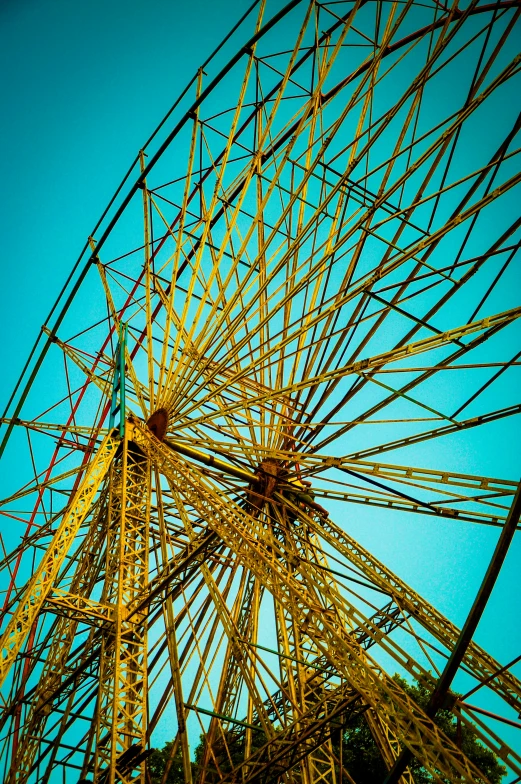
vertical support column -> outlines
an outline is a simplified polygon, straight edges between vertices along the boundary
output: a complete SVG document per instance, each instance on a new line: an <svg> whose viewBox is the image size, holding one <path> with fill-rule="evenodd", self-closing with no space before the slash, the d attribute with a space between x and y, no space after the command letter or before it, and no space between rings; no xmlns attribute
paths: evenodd
<svg viewBox="0 0 521 784"><path fill-rule="evenodd" d="M147 691L147 661L146 652L147 622L146 613L135 613L128 619L128 607L145 590L148 580L150 497L150 463L132 440L132 426L126 423L119 458L112 467L106 565L106 580L103 600L115 606L115 620L113 628L103 639L100 667L95 774L95 781L102 780L108 784L144 784L144 757L146 737Z"/></svg>
<svg viewBox="0 0 521 784"><path fill-rule="evenodd" d="M186 784L192 784L192 767L187 730L181 674L176 634L174 610L172 596L165 595L163 607L167 639L178 726L177 736L175 746L179 743L181 747L184 779ZM161 477L157 470L155 480L155 486L159 527L161 552L164 566L168 563L168 535L165 523L161 489Z"/></svg>
<svg viewBox="0 0 521 784"><path fill-rule="evenodd" d="M119 330L119 338L116 350L115 365L109 420L109 429L112 430L115 420L115 416L118 410L120 414L119 431L120 437L123 438L125 426L126 406L125 371L125 360L127 336L127 325L121 322ZM118 401L118 392L119 394L119 404Z"/></svg>

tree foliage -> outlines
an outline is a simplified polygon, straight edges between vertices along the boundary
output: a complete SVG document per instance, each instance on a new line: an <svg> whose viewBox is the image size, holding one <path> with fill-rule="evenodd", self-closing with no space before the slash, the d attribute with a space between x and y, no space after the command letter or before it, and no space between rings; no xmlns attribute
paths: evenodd
<svg viewBox="0 0 521 784"><path fill-rule="evenodd" d="M164 774L170 759L174 741L169 741L160 749L154 749L147 761L148 771L152 784L162 784ZM184 784L184 777L181 747L182 746L178 745L164 784Z"/></svg>
<svg viewBox="0 0 521 784"><path fill-rule="evenodd" d="M358 784L373 784L384 781L386 769L365 719L362 715L354 724L347 728L344 734L342 751L343 765ZM499 784L506 772L493 753L481 744L472 729L462 724L458 727L457 718L448 710L440 710L434 720L446 736L459 746L466 755L483 773L492 784ZM410 684L396 674L394 678L419 706L425 709L429 701L430 691L422 684ZM431 784L433 778L416 758L409 767L416 784ZM447 779L441 778L447 784L454 784Z"/></svg>
<svg viewBox="0 0 521 784"><path fill-rule="evenodd" d="M342 738L342 765L358 784L378 784L384 780L387 770L363 714L354 722L345 728ZM459 746L466 755L482 772L491 784L500 784L506 771L493 753L482 745L473 730L463 724L459 726L453 713L447 710L439 710L435 721L445 734ZM244 756L244 746L240 736L229 733L226 740L229 752L225 751L224 742L214 748L215 761L209 766L208 782L217 782L236 765L240 764ZM148 759L148 768L151 784L163 784L163 776L174 742L170 741L161 749L155 749ZM396 674L395 679L420 707L426 708L430 695L429 690L421 684L412 685ZM185 784L180 746L176 752L164 784ZM434 780L416 758L409 766L416 784L431 784ZM204 738L202 735L195 751L195 760L192 764L192 772L195 782L204 751ZM340 738L338 734L333 744L336 757L340 757ZM262 733L258 734L257 745L261 743ZM442 778L445 784L454 783Z"/></svg>

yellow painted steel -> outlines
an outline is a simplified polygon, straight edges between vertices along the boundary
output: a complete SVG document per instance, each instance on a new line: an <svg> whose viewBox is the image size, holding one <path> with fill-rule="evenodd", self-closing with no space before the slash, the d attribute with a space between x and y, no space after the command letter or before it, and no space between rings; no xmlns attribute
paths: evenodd
<svg viewBox="0 0 521 784"><path fill-rule="evenodd" d="M308 388L323 382L377 368L392 361L397 361L405 357L434 349L451 343L468 334L509 323L521 316L521 306L505 312L491 316L476 322L461 326L442 334L429 337L390 352L353 363L284 387L276 391L273 391L247 399L249 406L275 400L281 395L285 396ZM244 401L228 408L228 413L244 406ZM191 424L196 424L204 419L195 417ZM293 335L288 341L294 339ZM190 408L186 413L190 413Z"/></svg>
<svg viewBox="0 0 521 784"><path fill-rule="evenodd" d="M105 583L102 596L104 602L114 606L114 627L111 634L104 636L101 651L94 774L98 778L103 770L108 773L107 784L144 782L144 765L138 762L145 751L147 712L147 634L146 609L129 617L129 608L136 599L146 591L149 575L150 462L132 443L133 426L127 424L122 442L121 454L111 468L110 494L108 501L108 518Z"/></svg>
<svg viewBox="0 0 521 784"><path fill-rule="evenodd" d="M331 520L320 520L320 529L315 522L311 523L326 541L335 542L335 548L359 568L360 572L388 594L396 599L402 609L416 619L440 641L450 649L454 646L459 634L459 629L423 597L416 592ZM468 667L481 681L497 673L501 668L498 662L473 641L468 648L464 661ZM521 683L513 674L502 672L493 679L493 688L508 702L517 708L521 708Z"/></svg>
<svg viewBox="0 0 521 784"><path fill-rule="evenodd" d="M259 523L235 504L225 503L214 493L210 484L195 476L187 464L182 462L144 430L136 426L136 438L149 457L157 463L183 496L208 522L232 550L240 553L241 557L266 588L274 595L313 640L318 648L371 707L378 708L379 716L390 725L390 732L398 737L422 762L429 771L439 770L450 779L457 775L471 782L479 782L482 774L421 710L411 697L405 692L369 656L359 657L359 651L346 634L342 623L328 620L324 614L313 611L314 602L308 585L290 572L284 562L276 557L276 550L264 543ZM343 611L330 591L327 581L317 579L315 586L334 603L335 611ZM399 750L395 747L395 757Z"/></svg>
<svg viewBox="0 0 521 784"><path fill-rule="evenodd" d="M40 741L52 711L53 700L62 689L64 673L68 672L68 661L80 623L91 624L88 634L86 648L80 661L85 662L91 654L91 648L95 646L96 637L103 626L111 628L114 608L87 598L93 591L97 578L97 562L93 554L102 549L105 536L104 523L106 512L106 494L101 490L100 500L93 512L93 519L86 536L85 546L89 556L79 559L67 592L55 586L47 599L47 610L59 612L53 637L29 711L24 723L24 735L16 753L12 770L12 781L22 784L28 779L39 751ZM72 710L70 697L67 713Z"/></svg>
<svg viewBox="0 0 521 784"><path fill-rule="evenodd" d="M66 510L49 547L28 585L3 634L0 643L0 685L4 682L26 639L31 627L53 587L59 571L70 549L73 545L79 529L89 512L94 499L114 457L118 440L110 432L105 438L91 463L87 466L85 476L77 492Z"/></svg>
<svg viewBox="0 0 521 784"><path fill-rule="evenodd" d="M504 284L514 265L516 224L506 222L521 176L513 170L515 127L498 136L489 124L491 159L471 144L460 155L461 144L518 77L520 57L506 57L521 11L514 2L431 8L411 0L367 3L295 3L275 9L263 0L247 13L249 41L214 80L203 66L161 130L158 153L147 143L134 161L128 194L111 205L107 231L89 239L89 273L79 319L66 318L42 327L53 363L49 408L36 399L0 421L28 441L24 474L0 502L0 512L12 526L28 526L9 553L0 535L2 566L10 578L5 596L0 676L6 695L0 723L7 784L75 784L150 784L155 746L167 739L165 783L173 766L188 784L246 783L267 779L288 784L355 784L342 756L341 727L367 726L386 769L408 747L434 779L489 784L482 773L391 676L394 667L429 691L458 640L459 628L352 537L350 522L401 514L404 526L420 513L426 523L452 531L460 525L503 525L517 480L470 473L449 451L421 452L427 439L459 438L477 425L512 421L521 408L507 399L483 415L480 398L502 376L503 388L520 356L507 354L521 313ZM461 665L475 689L488 689L506 717L521 710L521 682L507 667L472 641ZM482 715L448 694L453 717L521 778L521 756ZM113 352L122 321L129 329L122 365L129 398L122 439L107 433L106 416L115 364ZM429 98L445 77L454 87L454 113ZM345 515L338 526L320 504L329 501ZM409 769L399 784L413 784Z"/></svg>

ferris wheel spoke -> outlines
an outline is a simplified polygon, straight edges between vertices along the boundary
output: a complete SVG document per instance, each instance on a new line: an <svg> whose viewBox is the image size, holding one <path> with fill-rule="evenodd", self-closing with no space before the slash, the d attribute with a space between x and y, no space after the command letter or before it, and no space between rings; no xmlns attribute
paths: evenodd
<svg viewBox="0 0 521 784"><path fill-rule="evenodd" d="M276 182L276 178L277 177L273 178L273 182ZM279 223L281 222L283 218L281 218L280 220L279 218ZM266 198L263 200L266 201Z"/></svg>
<svg viewBox="0 0 521 784"><path fill-rule="evenodd" d="M280 349L280 345L284 345L283 344L279 344L276 349L272 348L270 353L274 353L275 350ZM510 186L511 185L515 184L513 180L517 181L518 178L514 177L510 182ZM475 211L476 207L476 205L475 205L466 212L470 212ZM287 339L283 342L285 343L289 342L293 337L293 335L289 338L285 338ZM316 318L320 319L324 319L324 315L322 312L319 317ZM391 264L392 266L392 261Z"/></svg>
<svg viewBox="0 0 521 784"><path fill-rule="evenodd" d="M167 473L171 482L178 484L177 472L181 471L184 478L183 495L189 497L191 505L201 513L212 516L212 522L222 539L234 550L240 545L242 557L246 555L245 547L251 548L252 559L248 558L249 568L256 574L267 589L275 594L293 616L299 619L301 627L335 663L364 698L371 704L375 692L385 694L390 703L390 712L385 716L391 727L401 728L401 710L406 712L409 728L411 720L422 741L422 762L429 767L436 758L436 766L440 769L440 753L444 771L449 775L453 767L469 777L478 775L472 765L450 741L442 736L438 729L426 717L416 724L419 719L418 710L415 703L390 679L366 655L365 659L356 658L356 667L349 663L350 659L344 660L341 651L350 647L345 637L339 638L330 623L322 618L318 628L316 617L305 609L314 604L313 599L306 596L306 589L279 561L276 572L267 566L274 561L274 549L266 548L259 538L252 538L252 518L237 507L224 507L219 511L220 503L215 496L205 493L205 502L201 500L202 481L200 476L196 485L190 476L187 466L176 461L148 438L145 431L137 431L145 437L138 441L151 458L161 463L161 470ZM330 596L330 591L321 580L321 590ZM329 645L332 635L336 638L334 646ZM199 489L195 496L192 490L197 485ZM241 528L240 544L236 534ZM397 713L394 708L395 704L402 709Z"/></svg>
<svg viewBox="0 0 521 784"><path fill-rule="evenodd" d="M497 371L474 392L460 405L453 414L453 416L457 416L475 400L488 388L510 367L521 357L521 352L517 352L509 362L504 364L502 368Z"/></svg>
<svg viewBox="0 0 521 784"><path fill-rule="evenodd" d="M429 319L449 298L451 296L456 292L460 285L468 279L468 273L455 287L455 288L441 299L438 304L431 308L428 314L424 317L423 321ZM519 224L519 223L513 225L500 239L492 248L492 251L503 242L510 233L515 230ZM487 256L486 254L484 257L480 257L475 265L473 272L471 274L475 273L483 263ZM404 342L412 338L418 327L411 330L407 335ZM310 417L314 417L317 407L311 412ZM376 324L373 329L368 336L372 336L373 332L376 328ZM339 382L333 382L334 387ZM338 405L337 408L333 409L333 413L338 409ZM381 320L378 325L380 327ZM360 346L364 346L363 342ZM361 350L359 346L358 351ZM317 433L313 435L316 437ZM368 337L364 340L367 341Z"/></svg>
<svg viewBox="0 0 521 784"><path fill-rule="evenodd" d="M129 374L137 401L143 416L146 416L147 410L143 393L147 391L138 379L130 353L125 345L125 355L126 369ZM121 321L117 312L107 278L104 267L98 257L96 257L97 262L96 267L100 275L115 331L118 335L121 327ZM91 373L90 378L101 388L96 375ZM152 405L153 397L153 390L148 392L148 400ZM150 305L148 293L147 296L147 313L148 315ZM92 239L91 245L94 251L96 245ZM86 373L89 368L81 367ZM149 377L152 365L149 363ZM149 333L149 341L151 344L151 333ZM108 396L106 387L104 391L106 396ZM60 345L66 350L64 344ZM74 356L71 352L70 356Z"/></svg>
<svg viewBox="0 0 521 784"><path fill-rule="evenodd" d="M465 420L459 420L457 425L452 424L399 439L373 447L355 452L350 455L353 459L363 459L406 446L410 446L423 441L462 431L462 430L486 424L502 418L511 416L521 413L521 405L515 405L471 417Z"/></svg>
<svg viewBox="0 0 521 784"><path fill-rule="evenodd" d="M456 627L402 581L330 520L322 520L320 529L316 532L340 552L364 574L367 579L383 589L389 594L395 596L400 606L420 623L444 645L453 646L459 633ZM465 664L478 680L484 680L502 668L493 659L474 643L470 643L467 656L463 659ZM509 703L516 706L521 702L521 685L514 676L510 675L503 681L500 675L496 681L491 681L491 687Z"/></svg>
<svg viewBox="0 0 521 784"><path fill-rule="evenodd" d="M427 370L375 405L361 414L358 419L365 420L382 410L401 396L407 394L412 389L420 385L424 381L429 378L441 368L449 366L455 361L473 349L479 347L484 341L489 339L499 330L510 322L506 321L496 328L486 328L483 334L473 338L444 359L440 360L438 366L431 370ZM453 429L437 429L431 432L445 433L452 432L480 423L486 419L486 414L484 419L476 418L460 421L456 424L452 423L448 427ZM361 390L354 382L350 391L345 395L341 405L337 405L331 412L332 416L355 394ZM325 438L312 448L321 449L333 440L331 435ZM345 425L337 431L338 436L351 429L352 425ZM318 432L314 432L311 438L315 438ZM352 456L361 457L362 453ZM411 444L415 437L411 437ZM360 385L364 382L361 378ZM327 413L324 418L328 417Z"/></svg>
<svg viewBox="0 0 521 784"><path fill-rule="evenodd" d="M208 375L206 369L208 367L203 358L203 373L206 377ZM250 434L255 441L254 430L250 428ZM220 286L220 276L218 270L217 273L216 278ZM231 345L234 345L234 339L232 334L230 338ZM197 351L194 346L194 356L199 358ZM208 381L210 387L214 386L209 378ZM192 372L197 371L197 367L193 366ZM226 404L221 404L221 408L226 409ZM221 396L217 395L217 399L221 400ZM210 364L209 370L212 371L212 365ZM238 386L242 389L242 383ZM175 405L175 403L170 403L170 405ZM212 249L212 254L214 257L214 253Z"/></svg>
<svg viewBox="0 0 521 784"><path fill-rule="evenodd" d="M478 331L487 330L492 333L521 316L521 308L515 308L508 312L491 316L476 322L448 330L440 335L435 335L379 355L359 361L335 370L329 371L320 376L311 378L273 392L247 399L228 408L228 413L239 409L245 405L251 406L270 401L274 401L281 395L289 395L296 392L338 377L343 378L348 375L362 373L367 379L386 387L383 383L365 375L365 371L395 361L417 354L436 349L455 342L460 344L461 338ZM196 424L205 420L200 417L196 417L191 421ZM473 346L469 344L464 345L460 351L466 351ZM404 392L397 392L393 390L394 394L404 396ZM183 412L185 416L192 412L188 409ZM198 408L203 404L204 398L198 404Z"/></svg>
<svg viewBox="0 0 521 784"><path fill-rule="evenodd" d="M434 501L426 502L420 502L403 498L398 499L391 494L383 495L371 495L352 492L345 492L337 490L325 490L317 487L313 489L313 493L316 498L339 500L351 503L365 504L371 506L410 512L418 514L427 515L489 525L502 526L507 516L496 513L477 512L469 510L461 510L455 507L441 506ZM402 495L399 491L396 495Z"/></svg>
<svg viewBox="0 0 521 784"><path fill-rule="evenodd" d="M217 179L211 206L207 213L208 217L206 223L207 227L203 233L203 237L198 249L197 254L200 259L209 230L210 226L210 218L217 201L217 195L225 168L227 152L220 164L220 173ZM271 112L271 117L264 132L264 138L266 135L271 121L276 113L283 92L287 83L290 67L288 67L287 74L281 85L281 89L275 102ZM230 225L226 232L226 236L222 247L225 248L232 228L233 228L237 219L237 215L244 196L243 194L234 210ZM230 133L230 139L232 140L237 126L239 110L241 109L242 97L239 101ZM244 97L246 83L250 73L252 60L250 59L248 69L243 83L241 95ZM294 49L291 65L298 51L298 41ZM253 168L248 176L248 180L252 179L254 173ZM198 319L197 315L190 333L192 333ZM301 37L307 23L307 19L300 33ZM209 318L213 318L214 314L212 309ZM230 141L229 142L226 149L230 150ZM223 252L219 251L219 261L222 253ZM310 12L310 7L308 10L308 19ZM200 306L197 314L201 312Z"/></svg>
<svg viewBox="0 0 521 784"><path fill-rule="evenodd" d="M244 661L241 651L237 647L237 641L241 636L241 632L236 626L233 619L228 610L207 566L202 562L201 567L207 587L231 647L239 669L247 686L249 694L257 711L264 730L268 736L273 734L271 723L265 713L263 703L258 692L256 684L251 672ZM171 484L171 489L178 506L179 511L187 530L191 532L191 524L183 503L176 489ZM214 710L219 709L213 700Z"/></svg>
<svg viewBox="0 0 521 784"><path fill-rule="evenodd" d="M206 212L204 228L195 259L194 272L190 280L187 297L186 297L181 316L181 320L184 324L187 320L188 308L195 284L197 272L201 264L203 256L203 252L210 228L212 215L217 206L220 187L220 183L226 170L226 160L229 156L231 145L229 140L226 151L220 166L220 171L217 177L212 199L209 207ZM244 99L246 85L251 71L252 63L252 58L250 55L246 76L241 87L240 97L236 108L232 125L232 137L238 122L240 113ZM204 296L197 309L196 315L188 332L188 339L192 340L195 326L198 322L201 312L201 310L206 298ZM170 370L166 377L165 386L175 383L176 373ZM173 354L175 356L179 348L179 334L176 336Z"/></svg>
<svg viewBox="0 0 521 784"><path fill-rule="evenodd" d="M249 341L251 341L252 337L252 335L253 334L249 333L248 338ZM280 345L277 345L276 350L280 350ZM293 292L291 296L295 296L295 293L297 292ZM290 340L293 339L293 334L290 338ZM274 351L270 352L273 353L273 352Z"/></svg>
<svg viewBox="0 0 521 784"><path fill-rule="evenodd" d="M169 288L169 304L164 332L164 340L161 358L161 369L160 376L158 380L158 390L162 389L162 373L165 366L167 354L167 349L170 337L171 321L171 312L173 312L176 287L176 283L179 275L180 267L180 259L184 226L186 221L186 216L190 190L192 181L195 151L197 136L197 127L198 113L196 112L194 119L190 143L190 147L188 163L188 172L185 183L182 205L178 222L178 238L176 244L171 280ZM157 205L151 197L151 202L160 215L167 228L167 233L171 233L171 228L164 220ZM202 72L199 72L196 96L199 97L201 89Z"/></svg>
<svg viewBox="0 0 521 784"><path fill-rule="evenodd" d="M336 457L310 453L288 452L281 453L287 458L293 458L303 464L309 466L310 471L314 472L340 466L351 467L358 472L392 479L398 481L440 483L444 486L453 486L485 490L501 494L511 494L516 492L517 482L511 480L473 475L408 465L388 464L344 457Z"/></svg>
<svg viewBox="0 0 521 784"><path fill-rule="evenodd" d="M361 479L365 477L371 482L371 477L380 477L386 480L413 488L414 495L422 497L427 492L429 497L424 501L412 498L408 492L398 493L409 506L411 512L416 505L416 511L450 516L454 519L463 519L468 512L467 518L476 522L485 521L500 524L510 506L510 496L516 491L517 483L493 478L464 475L452 475L422 468L370 463L339 458L324 458L322 465L306 461L305 455L301 458L295 455L295 460L299 460L299 476L315 478L325 469L335 467ZM329 475L325 478L329 485L323 488L313 487L313 493L324 498L336 498L350 500L350 493L343 490L344 483ZM460 492L455 492L456 488L471 488L475 493L464 495ZM357 495L352 500L358 503L367 497L367 503L371 503L370 497ZM393 505L393 498L376 498L375 503L385 504L387 499ZM392 491L392 487L381 485L382 490ZM443 509L448 504L457 504L458 507ZM484 507L484 517L476 510ZM465 505L464 509L459 508L460 503ZM508 503L501 503L502 499ZM469 510L467 505L472 505ZM452 486L453 490L447 490Z"/></svg>
<svg viewBox="0 0 521 784"><path fill-rule="evenodd" d="M481 524L502 528L517 482L508 476L507 455L491 449L475 468L465 458L490 429L513 425L521 406L511 403L519 362L516 276L521 219L511 218L521 178L516 172L520 123L513 100L521 72L515 37L521 14L518 0L466 5L406 2L290 3L280 10L263 0L232 31L247 46L199 69L187 91L134 162L129 179L88 241L85 270L75 272L43 329L44 350L25 368L31 379L2 420L14 439L1 505L4 628L22 635L8 657L0 755L7 779L24 783L99 779L102 784L143 784L157 740L172 737L164 779L179 772L189 784L293 778L313 784L355 780L342 751L340 722L370 729L381 765L389 769L407 747L430 776L481 782L482 775L391 674L396 668L429 692L453 653L460 630L419 593L350 536L352 522L370 539L380 525L441 528L450 536L461 530L478 547ZM483 714L489 697L501 705L500 720L521 709L521 685L512 671L471 641L457 675L484 700L473 707L456 698L451 715L517 776L521 773L521 759L495 731L495 717ZM119 394L114 372L120 329L128 329L124 360L127 401L121 400L120 436L108 434L109 401ZM114 440L111 466L78 519L79 496L108 437ZM55 563L50 589L34 589L34 578ZM56 562L56 536L67 538L80 518L76 533ZM396 450L413 446L408 463ZM413 784L410 769L399 784ZM433 570L444 564L428 555ZM462 449L451 449L453 433Z"/></svg>

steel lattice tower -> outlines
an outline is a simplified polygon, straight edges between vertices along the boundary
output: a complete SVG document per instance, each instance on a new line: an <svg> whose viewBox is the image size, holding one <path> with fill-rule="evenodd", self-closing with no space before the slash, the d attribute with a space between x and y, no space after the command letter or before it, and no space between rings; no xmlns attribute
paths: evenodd
<svg viewBox="0 0 521 784"><path fill-rule="evenodd" d="M407 764L415 756L436 781L487 783L485 776L434 720L442 704L506 765L512 781L521 776L521 757L508 741L521 713L521 684L507 663L499 662L471 638L519 519L518 481L465 472L463 454L492 450L489 432L513 422L521 407L511 396L520 356L516 275L520 237L518 156L520 120L513 107L520 80L518 0L445 5L437 0L259 3L253 5L197 74L140 153L92 235L49 317L2 419L4 461L16 460L0 510L9 524L2 529L4 580L0 677L4 690L0 754L5 784L37 782L150 784L149 758L159 732L172 738L170 762L180 759L187 784L277 782L353 784L338 742L343 731L361 720L367 723L392 781L414 782ZM464 632L357 541L352 526L381 520L423 521L476 531L493 526L502 542ZM396 671L432 690L432 705L424 711L394 677ZM494 712L479 700L492 694Z"/></svg>

